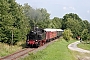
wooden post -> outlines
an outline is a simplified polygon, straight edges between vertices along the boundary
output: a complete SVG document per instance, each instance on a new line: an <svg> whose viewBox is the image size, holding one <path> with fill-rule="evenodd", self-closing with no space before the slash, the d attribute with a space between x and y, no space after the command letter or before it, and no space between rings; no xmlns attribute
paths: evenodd
<svg viewBox="0 0 90 60"><path fill-rule="evenodd" d="M13 29L12 32L12 38L11 45L13 45Z"/></svg>

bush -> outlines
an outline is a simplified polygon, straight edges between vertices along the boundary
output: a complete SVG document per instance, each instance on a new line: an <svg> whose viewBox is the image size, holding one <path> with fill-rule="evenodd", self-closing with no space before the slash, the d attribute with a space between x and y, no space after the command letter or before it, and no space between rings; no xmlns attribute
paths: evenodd
<svg viewBox="0 0 90 60"><path fill-rule="evenodd" d="M70 38L74 35L72 34L70 29L65 29L63 33L63 37L66 41L70 40Z"/></svg>

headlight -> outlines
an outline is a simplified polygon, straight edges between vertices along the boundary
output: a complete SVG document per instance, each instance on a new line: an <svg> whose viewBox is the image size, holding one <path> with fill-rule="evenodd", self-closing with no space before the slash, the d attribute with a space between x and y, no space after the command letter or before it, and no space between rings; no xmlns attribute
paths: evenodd
<svg viewBox="0 0 90 60"><path fill-rule="evenodd" d="M36 41L37 41L37 40L36 39Z"/></svg>

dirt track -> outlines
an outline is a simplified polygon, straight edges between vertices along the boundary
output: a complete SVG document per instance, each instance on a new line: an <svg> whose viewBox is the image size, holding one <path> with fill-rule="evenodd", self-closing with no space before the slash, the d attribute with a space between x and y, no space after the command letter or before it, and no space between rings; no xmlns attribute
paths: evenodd
<svg viewBox="0 0 90 60"><path fill-rule="evenodd" d="M69 44L68 47L70 50L77 51L84 54L86 53L90 54L90 51L82 49L77 47L77 44L81 43L79 42L81 41L76 41L76 42ZM77 55L78 60L90 60L90 57L86 56L82 57L78 55L78 57Z"/></svg>
<svg viewBox="0 0 90 60"><path fill-rule="evenodd" d="M90 51L82 49L77 47L77 44L81 43L79 42L81 41L77 41L73 43L72 43L69 45L68 46L69 49L72 50L84 53L90 53Z"/></svg>

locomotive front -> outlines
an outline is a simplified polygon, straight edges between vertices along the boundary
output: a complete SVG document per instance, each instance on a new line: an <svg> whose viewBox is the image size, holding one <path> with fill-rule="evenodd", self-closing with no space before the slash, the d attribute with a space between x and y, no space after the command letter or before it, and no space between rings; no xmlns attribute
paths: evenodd
<svg viewBox="0 0 90 60"><path fill-rule="evenodd" d="M27 34L27 36L26 45L31 47L35 47L33 46L38 47L40 46L40 44L41 40L45 39L45 34L43 30L44 29L39 29L37 26L32 32L31 30L29 34Z"/></svg>

